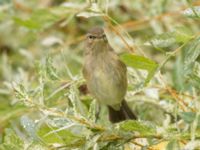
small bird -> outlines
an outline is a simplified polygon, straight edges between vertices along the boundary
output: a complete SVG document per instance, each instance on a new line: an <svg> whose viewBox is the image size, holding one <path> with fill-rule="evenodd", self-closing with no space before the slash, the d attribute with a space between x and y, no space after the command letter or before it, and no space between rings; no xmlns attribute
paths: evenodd
<svg viewBox="0 0 200 150"><path fill-rule="evenodd" d="M116 123L124 120L131 119L136 119L136 116L131 110L124 99L127 89L127 72L126 65L120 61L118 55L114 52L112 48L109 44L106 36L103 29L100 27L95 27L90 30L86 36L86 42L85 61L83 67L83 75L86 80L87 87L89 91L97 100L101 104L107 105L109 113L109 119L112 123Z"/></svg>

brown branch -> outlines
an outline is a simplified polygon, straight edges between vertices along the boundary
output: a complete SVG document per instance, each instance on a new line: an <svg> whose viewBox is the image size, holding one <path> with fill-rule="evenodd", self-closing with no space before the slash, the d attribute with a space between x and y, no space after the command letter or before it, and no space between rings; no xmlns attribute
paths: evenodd
<svg viewBox="0 0 200 150"><path fill-rule="evenodd" d="M160 20L167 16L174 16L172 17L176 16L180 16L181 14L180 12L190 7L186 6L183 6L183 7L176 11L172 12L168 12L155 16L151 17L153 18L149 18L133 21L129 21L125 23L121 24L121 26L127 29L129 29L133 27L136 28L136 27L141 25L146 24L153 20ZM200 1L196 1L198 2L195 2L191 5L195 6L199 6L200 5Z"/></svg>
<svg viewBox="0 0 200 150"><path fill-rule="evenodd" d="M17 1L18 0L13 0L14 7L17 9L27 13L31 13L32 11L32 9Z"/></svg>
<svg viewBox="0 0 200 150"><path fill-rule="evenodd" d="M164 84L166 89L167 89L167 90L175 100L176 100L183 111L186 111L185 107L190 109L191 111L196 112L196 109L193 108L188 105L183 99L179 97L177 93L175 92L174 91L169 85L167 85L162 77L161 73L160 75L160 78Z"/></svg>
<svg viewBox="0 0 200 150"><path fill-rule="evenodd" d="M127 48L128 51L132 53L134 52L134 48L130 46L124 38L120 33L115 26L112 25L111 20L108 16L105 16L104 19L108 24L111 30L115 32L121 39Z"/></svg>
<svg viewBox="0 0 200 150"><path fill-rule="evenodd" d="M179 93L177 90L173 89L171 90L180 96L184 96L192 99L192 100L196 98L197 97L184 93ZM156 85L151 87L156 88L157 88L162 91L164 92L169 90L167 90L167 89L160 86L158 85Z"/></svg>
<svg viewBox="0 0 200 150"><path fill-rule="evenodd" d="M193 112L194 112L198 111L196 109L189 106L183 99L179 97L177 93L172 90L174 89L169 88L171 95L173 92L174 97L178 100L180 101Z"/></svg>

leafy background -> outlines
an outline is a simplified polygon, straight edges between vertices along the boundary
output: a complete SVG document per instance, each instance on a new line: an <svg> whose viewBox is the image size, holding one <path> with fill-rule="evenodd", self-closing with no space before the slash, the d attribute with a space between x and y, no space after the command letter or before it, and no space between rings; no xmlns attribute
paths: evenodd
<svg viewBox="0 0 200 150"><path fill-rule="evenodd" d="M36 150L57 149L62 150L69 149L92 150L143 149L156 150L165 149L170 150L185 149L189 150L200 149L200 123L199 119L200 97L200 30L199 26L200 12L200 0L128 0L124 1L94 0L85 1L81 0L72 1L62 0L0 0L0 107L0 149L5 150ZM129 85L126 98L130 106L140 119L136 121L127 121L112 125L107 118L107 110L105 106L101 106L99 119L96 118L96 113L99 108L98 104L88 93L85 87L85 82L82 76L81 71L85 48L84 41L84 34L91 28L98 25L104 27L110 43L115 50L119 54L122 61L127 64Z"/></svg>

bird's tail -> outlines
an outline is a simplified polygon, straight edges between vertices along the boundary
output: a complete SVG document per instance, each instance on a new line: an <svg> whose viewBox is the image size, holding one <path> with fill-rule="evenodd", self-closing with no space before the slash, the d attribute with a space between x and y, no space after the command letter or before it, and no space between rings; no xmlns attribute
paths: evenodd
<svg viewBox="0 0 200 150"><path fill-rule="evenodd" d="M109 119L112 123L116 123L121 121L131 119L136 120L137 118L136 116L129 107L126 101L124 100L123 100L121 105L120 110L116 110L114 109L110 106L108 106L109 114Z"/></svg>

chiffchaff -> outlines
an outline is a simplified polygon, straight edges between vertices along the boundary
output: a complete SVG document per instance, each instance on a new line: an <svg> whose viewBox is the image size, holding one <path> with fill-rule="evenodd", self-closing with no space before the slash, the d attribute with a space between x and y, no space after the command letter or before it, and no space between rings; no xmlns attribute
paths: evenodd
<svg viewBox="0 0 200 150"><path fill-rule="evenodd" d="M87 48L85 56L85 62L83 68L83 73L89 91L97 100L101 104L107 105L109 112L109 117L110 121L114 123L122 121L128 119L136 119L136 116L132 112L124 99L127 89L127 80L126 67L124 63L120 61L118 57L109 44L103 29L99 27L95 27L89 31L87 35L86 46Z"/></svg>

